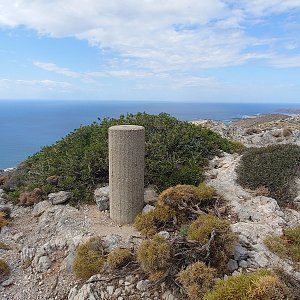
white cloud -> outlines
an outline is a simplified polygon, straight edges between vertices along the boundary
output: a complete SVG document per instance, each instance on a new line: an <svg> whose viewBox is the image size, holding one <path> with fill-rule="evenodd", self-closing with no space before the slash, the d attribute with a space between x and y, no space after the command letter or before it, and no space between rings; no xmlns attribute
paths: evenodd
<svg viewBox="0 0 300 300"><path fill-rule="evenodd" d="M270 61L270 62L274 67L279 68L300 68L300 55L295 55L297 56L289 56L291 57L283 56L274 56Z"/></svg>
<svg viewBox="0 0 300 300"><path fill-rule="evenodd" d="M36 61L35 65L48 71L74 78L87 78L97 76L125 77L130 76L139 78L171 73L239 65L252 59L263 59L268 60L269 52L248 50L252 45L260 45L270 48L277 42L270 37L264 39L249 35L244 28L246 22L260 22L262 17L274 13L278 13L300 9L300 0L240 0L212 0L208 1L190 0L173 1L169 0L125 0L87 0L83 1L71 0L41 0L37 1L25 0L0 0L0 26L8 26L12 27L22 25L37 31L42 35L48 35L54 37L73 37L86 40L92 45L105 49L112 49L118 59L115 67L108 62L105 70L87 73L79 73L51 63ZM296 42L291 40L291 44Z"/></svg>
<svg viewBox="0 0 300 300"><path fill-rule="evenodd" d="M70 83L63 81L58 81L46 79L31 79L33 80L25 79L14 79L0 78L1 99L58 99L69 98L74 88Z"/></svg>
<svg viewBox="0 0 300 300"><path fill-rule="evenodd" d="M238 6L241 7L247 12L255 16L260 16L267 15L273 13L279 13L286 12L290 10L300 9L300 0L251 0L253 1L245 0L244 0L237 1L231 1L238 3Z"/></svg>
<svg viewBox="0 0 300 300"><path fill-rule="evenodd" d="M10 85L17 85L32 86L45 87L50 89L59 87L60 88L67 88L71 86L71 84L67 82L61 81L55 81L46 79L40 80L35 79L31 80L17 79L16 80L3 78L4 79L0 79L0 83Z"/></svg>
<svg viewBox="0 0 300 300"><path fill-rule="evenodd" d="M57 87L66 88L71 86L71 84L66 82L61 81L57 81L49 80L45 79L47 80L15 80L15 83L29 85L39 86L46 87L50 89Z"/></svg>
<svg viewBox="0 0 300 300"><path fill-rule="evenodd" d="M80 73L72 71L67 68L60 67L55 64L46 62L41 62L37 61L32 63L38 67L47 71L55 72L55 73L64 75L68 77L77 78L81 77Z"/></svg>
<svg viewBox="0 0 300 300"><path fill-rule="evenodd" d="M79 73L58 66L52 63L46 62L34 62L34 65L40 68L44 69L48 71L58 73L70 77L80 78L85 82L92 82L96 83L98 79L105 78L112 78L123 79L138 80L137 88L141 89L141 87L145 88L145 84L141 81L148 79L152 79L153 81L157 81L154 86L159 86L163 87L167 82L169 87L175 89L183 88L188 87L201 87L206 86L206 87L214 85L217 83L216 79L212 77L192 76L187 73L180 73L180 72L173 74L166 72L148 72L137 70L120 69ZM34 84L37 81L28 81L28 83Z"/></svg>

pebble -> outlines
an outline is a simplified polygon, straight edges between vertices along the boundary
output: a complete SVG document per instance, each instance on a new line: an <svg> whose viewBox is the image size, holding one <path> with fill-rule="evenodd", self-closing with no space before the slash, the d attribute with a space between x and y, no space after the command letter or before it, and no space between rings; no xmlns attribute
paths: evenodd
<svg viewBox="0 0 300 300"><path fill-rule="evenodd" d="M121 295L122 293L122 289L121 288L117 288L114 292L114 296L117 297Z"/></svg>
<svg viewBox="0 0 300 300"><path fill-rule="evenodd" d="M137 289L142 292L146 291L149 285L150 281L148 280L142 280L138 282L136 286Z"/></svg>
<svg viewBox="0 0 300 300"><path fill-rule="evenodd" d="M2 282L2 286L5 287L9 286L9 285L13 284L13 278L10 278Z"/></svg>
<svg viewBox="0 0 300 300"><path fill-rule="evenodd" d="M114 292L114 286L107 286L107 291L109 295L112 295Z"/></svg>
<svg viewBox="0 0 300 300"><path fill-rule="evenodd" d="M235 260L231 259L228 261L227 268L228 272L232 273L234 271L238 269L238 264Z"/></svg>

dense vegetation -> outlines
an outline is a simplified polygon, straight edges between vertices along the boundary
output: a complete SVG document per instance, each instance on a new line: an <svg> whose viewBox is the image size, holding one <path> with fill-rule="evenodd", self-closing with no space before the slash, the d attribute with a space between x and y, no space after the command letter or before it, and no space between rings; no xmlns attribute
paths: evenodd
<svg viewBox="0 0 300 300"><path fill-rule="evenodd" d="M147 235L144 239L136 245L131 245L130 249L122 248L116 248L109 253L107 246L99 237L92 238L88 242L77 247L73 267L73 271L77 277L85 279L94 274L108 274L112 277L122 274L139 274L144 278L148 278L151 284L158 285L163 282L171 289L175 289L179 292L189 294L189 299L196 300L200 299L213 288L218 277L223 277L226 272L226 265L233 253L236 240L236 236L231 230L229 222L223 219L227 213L223 208L225 204L221 197L213 188L202 183L198 186L186 185L178 185L167 189L160 194L154 210L137 216L135 223L136 228L142 231L142 235ZM183 226L187 230L182 230Z"/></svg>
<svg viewBox="0 0 300 300"><path fill-rule="evenodd" d="M180 299L201 300L262 300L297 299L299 289L296 282L281 270L276 272L262 269L255 272L231 276L224 279L226 272L226 264L232 255L236 239L228 223L222 214L222 199L213 188L201 183L198 187L190 185L179 185L169 188L161 193L155 207L154 211L139 215L136 220L135 226L148 236L135 246L131 245L130 249L122 248L116 248L109 253L108 249L99 237L92 238L88 242L77 247L73 267L73 271L78 278L86 279L94 274L102 274L104 279L107 275L111 278L119 278L128 274L137 274L143 278L147 278L153 289L163 283L171 290L181 295ZM285 235L288 241L292 241L299 247L299 227L292 230L286 230ZM181 230L183 223L187 227L186 231Z"/></svg>
<svg viewBox="0 0 300 300"><path fill-rule="evenodd" d="M203 180L203 169L208 159L222 151L233 151L238 144L229 141L208 129L185 122L180 121L166 114L154 115L149 115L145 113L139 113L135 115L122 116L117 119L105 119L98 123L94 123L88 126L83 126L68 135L54 145L45 147L39 152L28 159L23 166L23 172L19 172L19 177L14 179L17 187L16 197L20 190L31 190L36 187L42 188L46 194L60 190L72 191L74 195L74 201L90 199L95 185L108 182L108 128L113 125L120 124L134 124L144 126L146 135L146 156L145 185L153 184L160 190L176 184L197 184ZM46 180L49 176L59 176L58 184L54 185L49 184Z"/></svg>
<svg viewBox="0 0 300 300"><path fill-rule="evenodd" d="M193 263L201 261L211 267L215 268L214 273L222 276L226 270L226 265L232 254L236 241L236 237L230 227L230 223L223 219L226 215L226 210L223 215L220 213L223 202L222 198L213 188L202 183L198 187L190 185L178 185L167 189L160 194L154 209L147 213L142 213L136 217L134 225L143 235L149 238L143 245L143 252L144 256L140 256L139 263L151 261L153 267L150 271L150 277L159 272L171 281L176 277L179 271ZM156 245L157 235L161 232L167 232L171 233L171 238L166 241L172 244L169 248L166 244L163 250L153 246ZM158 258L160 262L153 264ZM168 257L164 261L163 257Z"/></svg>
<svg viewBox="0 0 300 300"><path fill-rule="evenodd" d="M267 188L270 196L276 199L280 205L286 204L290 203L296 194L295 177L300 174L300 146L288 144L286 145L274 145L263 148L253 148L248 150L244 153L239 166L237 169L238 179L238 183L244 187L252 189Z"/></svg>

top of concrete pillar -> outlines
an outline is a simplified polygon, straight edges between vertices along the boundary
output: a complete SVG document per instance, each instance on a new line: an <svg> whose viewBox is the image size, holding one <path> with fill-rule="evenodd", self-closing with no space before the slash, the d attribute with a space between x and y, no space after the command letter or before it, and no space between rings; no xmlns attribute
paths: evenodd
<svg viewBox="0 0 300 300"><path fill-rule="evenodd" d="M120 131L124 130L127 131L125 130L131 131L140 130L144 130L144 127L143 126L133 125L117 125L109 127L109 130L116 130Z"/></svg>

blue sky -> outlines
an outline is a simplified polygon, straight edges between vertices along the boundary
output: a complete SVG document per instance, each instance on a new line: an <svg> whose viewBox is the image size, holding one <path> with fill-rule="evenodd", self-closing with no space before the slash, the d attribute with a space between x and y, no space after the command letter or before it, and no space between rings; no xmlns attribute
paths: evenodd
<svg viewBox="0 0 300 300"><path fill-rule="evenodd" d="M0 0L0 99L111 100L147 100L223 102L261 102L300 103L300 0L222 0L201 1L197 0L108 0L87 0L83 1L71 0Z"/></svg>

